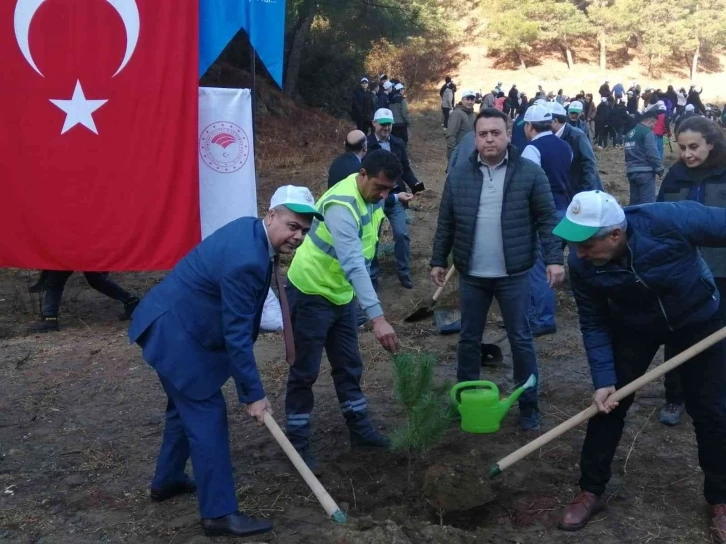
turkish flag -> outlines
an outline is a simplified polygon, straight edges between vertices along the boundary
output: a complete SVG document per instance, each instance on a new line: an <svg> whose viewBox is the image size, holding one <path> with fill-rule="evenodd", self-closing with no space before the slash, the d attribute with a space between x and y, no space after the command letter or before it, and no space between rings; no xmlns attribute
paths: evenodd
<svg viewBox="0 0 726 544"><path fill-rule="evenodd" d="M87 271L170 269L200 238L197 132L198 100L198 0L1 0L0 5L0 51L4 52L0 81L0 266Z"/></svg>

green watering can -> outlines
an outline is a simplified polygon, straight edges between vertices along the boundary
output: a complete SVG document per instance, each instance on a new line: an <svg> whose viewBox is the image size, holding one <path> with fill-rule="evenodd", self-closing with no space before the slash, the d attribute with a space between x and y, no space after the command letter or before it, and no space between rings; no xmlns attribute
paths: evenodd
<svg viewBox="0 0 726 544"><path fill-rule="evenodd" d="M535 386L537 382L535 375L531 375L525 384L517 389L507 399L501 399L498 387L490 381L468 381L459 383L453 387L450 394L452 401L461 415L461 430L472 433L494 433L500 429L500 422L511 407L524 391Z"/></svg>

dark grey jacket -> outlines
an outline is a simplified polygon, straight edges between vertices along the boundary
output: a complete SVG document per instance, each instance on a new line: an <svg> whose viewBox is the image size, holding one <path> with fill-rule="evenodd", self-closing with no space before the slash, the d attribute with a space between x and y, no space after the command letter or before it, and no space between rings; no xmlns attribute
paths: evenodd
<svg viewBox="0 0 726 544"><path fill-rule="evenodd" d="M535 262L538 233L543 246L544 260L547 265L564 263L561 241L552 232L558 221L549 183L543 169L531 161L520 157L520 151L511 144L508 148L508 163L504 186L501 221L505 261L508 275L528 271ZM478 163L478 155L465 140L453 151L440 205L437 230L435 236L431 266L446 267L448 256L453 247L455 268L462 274L468 273L483 179Z"/></svg>

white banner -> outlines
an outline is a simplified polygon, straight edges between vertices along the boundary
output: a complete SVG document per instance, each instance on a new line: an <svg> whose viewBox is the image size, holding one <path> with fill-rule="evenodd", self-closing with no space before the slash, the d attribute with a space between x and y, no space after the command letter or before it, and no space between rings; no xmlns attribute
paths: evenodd
<svg viewBox="0 0 726 544"><path fill-rule="evenodd" d="M251 101L250 89L199 88L199 166L201 229L203 238L229 222L243 216L257 216L257 210Z"/></svg>
<svg viewBox="0 0 726 544"><path fill-rule="evenodd" d="M252 104L250 89L203 88L199 90L199 165L201 236L205 238L232 220L245 216L257 217L256 181L253 147ZM265 330L281 330L283 325L279 303L271 289L264 306L261 326Z"/></svg>

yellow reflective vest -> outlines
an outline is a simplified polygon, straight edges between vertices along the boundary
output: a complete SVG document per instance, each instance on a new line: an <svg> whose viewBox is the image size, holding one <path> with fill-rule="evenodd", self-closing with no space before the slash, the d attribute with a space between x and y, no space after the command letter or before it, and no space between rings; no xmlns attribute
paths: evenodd
<svg viewBox="0 0 726 544"><path fill-rule="evenodd" d="M323 222L315 219L303 243L297 250L288 272L288 279L297 289L306 294L323 296L335 305L343 305L349 303L355 295L353 287L347 279L337 258L331 235ZM369 204L360 195L357 184L357 172L336 184L323 195L315 206L322 215L329 205L343 205L351 211L358 225L363 255L368 267L375 254L380 224L384 216L382 204Z"/></svg>

